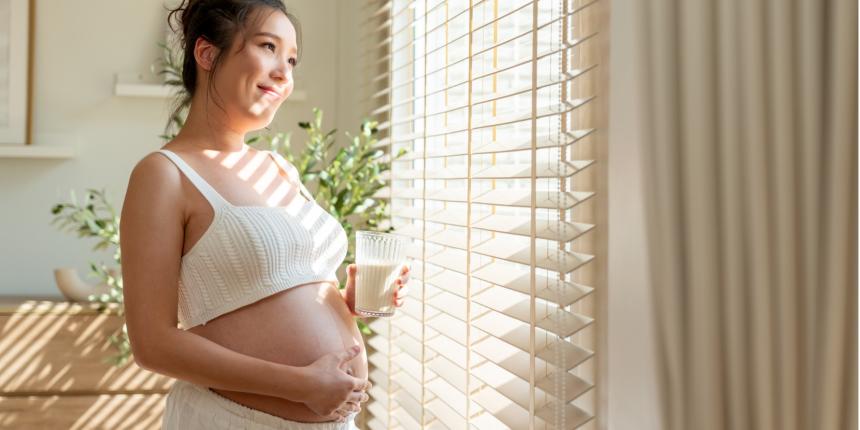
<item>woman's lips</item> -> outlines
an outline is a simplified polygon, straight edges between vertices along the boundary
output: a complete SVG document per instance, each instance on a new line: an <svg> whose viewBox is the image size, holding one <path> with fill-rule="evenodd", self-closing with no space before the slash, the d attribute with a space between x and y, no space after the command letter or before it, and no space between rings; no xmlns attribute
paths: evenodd
<svg viewBox="0 0 860 430"><path fill-rule="evenodd" d="M267 94L276 98L281 98L280 94L276 92L270 88L266 87L258 86L259 89L265 94Z"/></svg>

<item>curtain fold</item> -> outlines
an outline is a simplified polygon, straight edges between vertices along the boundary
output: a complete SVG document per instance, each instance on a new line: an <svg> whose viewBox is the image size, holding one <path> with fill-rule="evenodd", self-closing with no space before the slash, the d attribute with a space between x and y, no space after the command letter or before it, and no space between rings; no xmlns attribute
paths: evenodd
<svg viewBox="0 0 860 430"><path fill-rule="evenodd" d="M657 319L660 383L664 420L669 429L840 429L857 427L857 276L857 1L842 0L811 2L796 0L652 0L646 7L641 38L645 61L647 105L642 107L648 129L643 160L650 260Z"/></svg>

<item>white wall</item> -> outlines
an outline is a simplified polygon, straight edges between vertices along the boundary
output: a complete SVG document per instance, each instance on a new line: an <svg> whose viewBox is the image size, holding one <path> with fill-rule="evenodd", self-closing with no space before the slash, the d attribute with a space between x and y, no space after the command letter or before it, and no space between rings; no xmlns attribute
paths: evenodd
<svg viewBox="0 0 860 430"><path fill-rule="evenodd" d="M643 102L641 75L638 71L643 60L639 46L640 22L635 17L643 13L641 4L635 0L612 0L611 7L609 182L609 336L609 428L615 430L658 430L663 428L660 420L656 386L655 342L648 270L640 160L643 128L638 111Z"/></svg>
<svg viewBox="0 0 860 430"><path fill-rule="evenodd" d="M90 260L112 262L110 254L91 252L94 241L79 239L73 234L63 233L50 225L52 204L68 199L69 189L76 189L81 197L86 187L106 188L109 198L119 210L124 196L130 170L139 159L164 145L158 137L169 113L166 100L113 96L114 74L118 72L146 72L161 52L156 43L163 40L165 14L160 0L132 1L96 0L73 2L62 0L40 0L35 2L36 24L34 57L34 145L47 144L48 135L59 135L59 143L77 143L77 157L65 160L0 158L0 296L26 296L61 297L54 283L52 269L64 266L76 267L85 275ZM352 74L340 72L339 46L352 47L359 38L349 32L360 28L351 20L359 20L351 3L345 8L336 0L287 0L287 5L300 19L304 34L304 51L301 65L295 71L296 89L306 91L309 99L304 102L285 101L272 125L272 130L294 131L293 145L304 143L304 133L294 124L311 118L311 108L315 106L324 109L324 126L346 130L358 129L352 123L340 125L337 116L360 118L354 103L337 103L341 86L354 87Z"/></svg>

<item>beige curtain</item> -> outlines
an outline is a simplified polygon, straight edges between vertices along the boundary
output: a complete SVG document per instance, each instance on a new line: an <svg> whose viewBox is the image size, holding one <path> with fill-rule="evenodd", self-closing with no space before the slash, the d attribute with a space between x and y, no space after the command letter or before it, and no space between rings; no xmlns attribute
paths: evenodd
<svg viewBox="0 0 860 430"><path fill-rule="evenodd" d="M646 139L644 165L651 267L658 328L659 376L664 420L668 429L792 430L857 428L857 43L857 0L651 0L646 7L642 39L649 94L643 110L649 129Z"/></svg>

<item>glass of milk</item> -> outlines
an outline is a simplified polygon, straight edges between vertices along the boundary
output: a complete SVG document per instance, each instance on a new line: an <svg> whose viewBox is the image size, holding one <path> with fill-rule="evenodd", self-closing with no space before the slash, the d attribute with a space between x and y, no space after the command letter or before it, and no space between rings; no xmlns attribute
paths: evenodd
<svg viewBox="0 0 860 430"><path fill-rule="evenodd" d="M409 242L408 237L387 233L358 230L356 234L356 263L357 267L355 285L355 311L358 315L374 317L390 317L394 315L395 309L394 303L395 287L394 283L399 276L406 257L406 248Z"/></svg>

